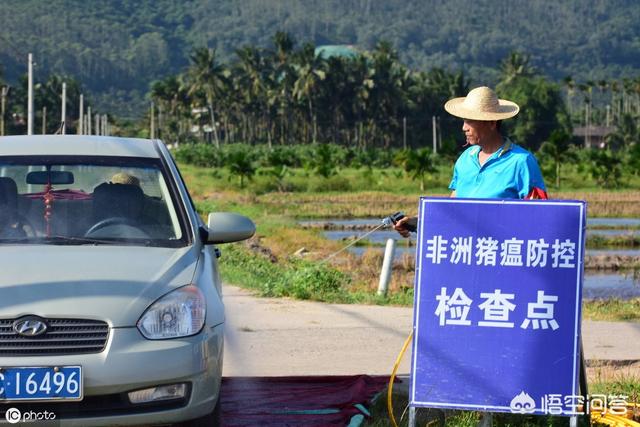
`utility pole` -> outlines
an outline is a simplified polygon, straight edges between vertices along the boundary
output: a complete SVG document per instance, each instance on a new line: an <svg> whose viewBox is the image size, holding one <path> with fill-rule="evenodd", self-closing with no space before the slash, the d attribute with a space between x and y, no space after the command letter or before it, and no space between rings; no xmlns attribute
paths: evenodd
<svg viewBox="0 0 640 427"><path fill-rule="evenodd" d="M46 120L47 110L46 106L44 106L42 112L42 134L45 135L46 133Z"/></svg>
<svg viewBox="0 0 640 427"><path fill-rule="evenodd" d="M27 109L28 113L27 122L28 120L27 129L27 134L32 136L33 132L34 119L33 102L33 56L31 52L28 55L28 107Z"/></svg>
<svg viewBox="0 0 640 427"><path fill-rule="evenodd" d="M441 151L442 147L442 135L440 118L438 115L437 120L437 129L438 143L438 147Z"/></svg>
<svg viewBox="0 0 640 427"><path fill-rule="evenodd" d="M96 135L100 135L99 119L99 115L97 112L94 117L95 123L95 131Z"/></svg>
<svg viewBox="0 0 640 427"><path fill-rule="evenodd" d="M150 110L150 139L155 139L155 128L154 117L155 116L154 109L154 103L152 100Z"/></svg>
<svg viewBox="0 0 640 427"><path fill-rule="evenodd" d="M91 112L91 108L92 107L88 106L87 110L87 127L86 127L88 136L89 135L92 135L92 131L91 120L92 117Z"/></svg>
<svg viewBox="0 0 640 427"><path fill-rule="evenodd" d="M589 104L585 102L585 138L584 142L585 148L589 148Z"/></svg>
<svg viewBox="0 0 640 427"><path fill-rule="evenodd" d="M76 132L80 135L83 135L84 129L84 103L83 94L80 94L79 103L79 113L78 128L78 132Z"/></svg>
<svg viewBox="0 0 640 427"><path fill-rule="evenodd" d="M162 138L162 125L163 117L162 112L163 114L161 103L158 107L157 133L158 135L157 136L158 138Z"/></svg>
<svg viewBox="0 0 640 427"><path fill-rule="evenodd" d="M432 135L433 149L433 153L437 155L437 130L436 126L437 126L436 120L436 116L432 116Z"/></svg>
<svg viewBox="0 0 640 427"><path fill-rule="evenodd" d="M61 134L64 135L66 134L66 82L62 82L62 94L61 115Z"/></svg>
<svg viewBox="0 0 640 427"><path fill-rule="evenodd" d="M3 86L1 90L1 107L0 128L0 134L1 136L5 136L5 124L6 102L6 98L8 94L8 86Z"/></svg>

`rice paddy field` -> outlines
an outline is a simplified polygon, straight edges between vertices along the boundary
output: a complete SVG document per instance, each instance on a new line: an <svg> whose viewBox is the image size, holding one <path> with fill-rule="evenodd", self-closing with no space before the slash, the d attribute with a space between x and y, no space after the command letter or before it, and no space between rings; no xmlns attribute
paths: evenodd
<svg viewBox="0 0 640 427"><path fill-rule="evenodd" d="M376 295L383 255L384 241L373 235L337 255L331 256L370 229L383 217L397 211L415 216L420 195L448 197L446 169L427 180L426 192L420 192L416 183L399 170L344 170L332 177L324 178L302 169L291 171L288 179L298 191L276 191L271 184L273 177L258 174L241 189L236 179L224 169L206 168L182 164L181 169L199 211L204 216L211 211L231 211L249 216L257 225L257 234L250 242L222 246L222 251L232 256L221 257L222 276L227 282L250 288L264 296L283 296L332 302L409 305L413 303L414 259L414 241L398 239L396 257L388 296L383 298ZM640 288L638 273L640 262L640 219L640 190L630 188L613 191L596 187L594 183L584 180L585 188L575 188L565 191L550 191L551 198L587 201L589 221L587 255L593 254L586 268L593 268L593 276L587 277L594 285L597 298L584 300L584 318L604 320L640 320ZM366 225L344 232L337 239L330 229L341 221L347 222L358 220ZM311 287L309 277L315 278ZM321 226L308 226L314 222Z"/></svg>

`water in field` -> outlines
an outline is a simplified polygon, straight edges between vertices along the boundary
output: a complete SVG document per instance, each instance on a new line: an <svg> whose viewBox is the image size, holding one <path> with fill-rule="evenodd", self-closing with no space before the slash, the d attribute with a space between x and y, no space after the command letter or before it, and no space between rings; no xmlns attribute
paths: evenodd
<svg viewBox="0 0 640 427"><path fill-rule="evenodd" d="M587 270L584 281L583 296L587 299L616 297L621 298L627 298L640 297L640 278L630 272L599 272ZM327 224L333 224L328 228L334 228L322 232L327 239L341 241L347 244L380 224L380 219L330 219L322 221L303 221L301 225L323 227ZM365 238L370 246L353 246L348 250L359 257L366 251L375 251L384 252L384 246L388 238L397 240L395 258L400 259L405 253L415 257L415 233L408 239L404 239L393 230L385 229L374 232ZM620 218L594 218L587 220L587 235L597 235L609 237L631 235L635 236L640 235L640 219ZM586 256L607 255L640 257L640 249L598 249L586 251Z"/></svg>
<svg viewBox="0 0 640 427"><path fill-rule="evenodd" d="M588 299L597 299L615 297L624 299L631 298L640 297L640 277L638 277L632 272L625 273L615 272L588 272L585 276L583 286L583 298Z"/></svg>
<svg viewBox="0 0 640 427"><path fill-rule="evenodd" d="M587 226L590 227L640 227L640 218L587 218Z"/></svg>

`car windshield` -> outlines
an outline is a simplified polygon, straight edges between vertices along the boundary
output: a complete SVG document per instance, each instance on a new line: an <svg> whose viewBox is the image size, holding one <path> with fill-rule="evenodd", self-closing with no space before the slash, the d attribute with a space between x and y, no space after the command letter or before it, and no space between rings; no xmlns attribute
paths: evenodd
<svg viewBox="0 0 640 427"><path fill-rule="evenodd" d="M173 191L167 181L160 161L156 159L101 157L48 159L42 156L14 158L0 157L0 244L85 244L138 245L171 247L184 246L187 242L182 212L176 204L177 197L172 197Z"/></svg>

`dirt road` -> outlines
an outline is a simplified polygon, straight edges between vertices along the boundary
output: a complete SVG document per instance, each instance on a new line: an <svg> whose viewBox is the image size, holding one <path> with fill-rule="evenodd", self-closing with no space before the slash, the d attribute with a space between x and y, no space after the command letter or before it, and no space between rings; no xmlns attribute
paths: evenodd
<svg viewBox="0 0 640 427"><path fill-rule="evenodd" d="M336 375L347 374L389 374L403 343L410 332L412 323L412 308L330 304L282 299L260 298L252 296L250 292L236 287L226 285L223 291L227 317L224 368L224 376ZM640 366L640 323L583 321L583 340L586 358L592 361L604 361L615 366ZM399 372L403 374L410 373L409 353L402 362Z"/></svg>

